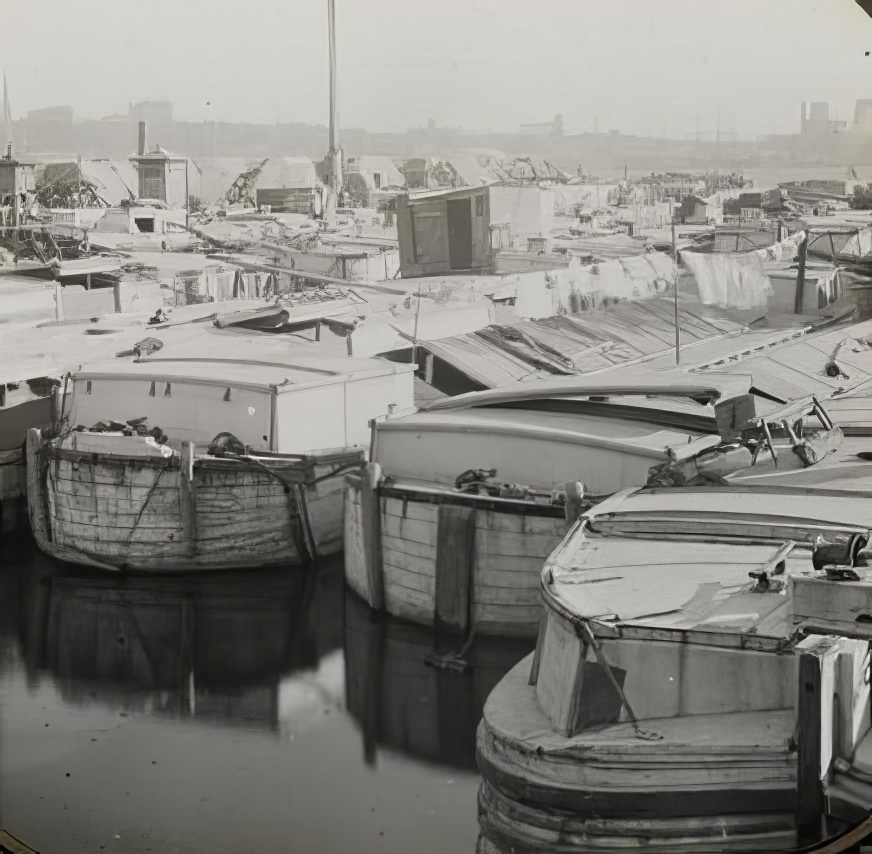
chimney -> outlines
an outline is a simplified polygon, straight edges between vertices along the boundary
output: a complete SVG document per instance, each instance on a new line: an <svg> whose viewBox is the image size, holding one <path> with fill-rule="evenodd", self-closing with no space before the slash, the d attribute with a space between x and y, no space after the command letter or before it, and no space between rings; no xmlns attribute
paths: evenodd
<svg viewBox="0 0 872 854"><path fill-rule="evenodd" d="M138 121L138 149L137 153L143 156L146 152L146 121Z"/></svg>

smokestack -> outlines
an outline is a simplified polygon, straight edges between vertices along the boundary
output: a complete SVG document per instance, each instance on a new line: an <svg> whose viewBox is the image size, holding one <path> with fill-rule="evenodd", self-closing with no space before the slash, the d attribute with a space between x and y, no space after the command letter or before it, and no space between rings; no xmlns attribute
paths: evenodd
<svg viewBox="0 0 872 854"><path fill-rule="evenodd" d="M146 121L138 121L138 154L143 156L146 152Z"/></svg>

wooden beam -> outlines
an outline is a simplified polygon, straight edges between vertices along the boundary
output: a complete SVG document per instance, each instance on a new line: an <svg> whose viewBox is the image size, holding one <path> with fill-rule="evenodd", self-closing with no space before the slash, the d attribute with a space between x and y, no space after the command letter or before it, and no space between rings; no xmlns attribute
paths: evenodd
<svg viewBox="0 0 872 854"><path fill-rule="evenodd" d="M382 537L381 524L382 504L372 463L365 466L360 479L360 507L364 554L367 579L368 601L370 606L377 611L383 611L385 606L384 585L384 571L382 561Z"/></svg>
<svg viewBox="0 0 872 854"><path fill-rule="evenodd" d="M819 658L813 652L801 652L799 664L798 730L797 789L797 826L800 839L819 840L823 807L823 794L820 771L821 741L821 671Z"/></svg>
<svg viewBox="0 0 872 854"><path fill-rule="evenodd" d="M466 635L470 626L472 576L474 567L475 509L471 507L440 505L438 513L438 525L436 559L435 600L435 622L437 634L444 631Z"/></svg>

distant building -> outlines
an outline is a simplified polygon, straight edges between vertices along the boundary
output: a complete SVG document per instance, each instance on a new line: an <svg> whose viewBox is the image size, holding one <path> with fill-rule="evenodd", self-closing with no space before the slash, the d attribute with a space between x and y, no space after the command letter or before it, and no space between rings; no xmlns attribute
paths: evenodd
<svg viewBox="0 0 872 854"><path fill-rule="evenodd" d="M35 191L36 185L34 164L21 162L11 155L11 143L5 156L0 157L0 225L15 225L24 222L28 212L35 199Z"/></svg>
<svg viewBox="0 0 872 854"><path fill-rule="evenodd" d="M24 132L22 136L26 139L26 145L29 152L39 151L48 152L55 150L62 150L69 145L73 130L73 108L69 106L58 106L29 111L24 122Z"/></svg>
<svg viewBox="0 0 872 854"><path fill-rule="evenodd" d="M169 124L173 122L173 105L171 101L165 100L158 100L156 101L144 101L133 104L129 104L128 118L138 121L145 121L150 124Z"/></svg>
<svg viewBox="0 0 872 854"><path fill-rule="evenodd" d="M858 128L863 129L872 130L872 99L863 99L855 101L854 125Z"/></svg>
<svg viewBox="0 0 872 854"><path fill-rule="evenodd" d="M551 136L561 136L563 133L563 118L562 114L557 114L552 121L540 123L528 123L520 125L519 132L522 135Z"/></svg>
<svg viewBox="0 0 872 854"><path fill-rule="evenodd" d="M27 122L55 122L72 124L73 120L73 107L65 105L34 110L27 112Z"/></svg>
<svg viewBox="0 0 872 854"><path fill-rule="evenodd" d="M173 155L158 146L153 151L129 156L129 160L137 171L138 185L138 198L161 201L169 207L187 207L189 195L199 195L199 171L195 164L184 157Z"/></svg>
<svg viewBox="0 0 872 854"><path fill-rule="evenodd" d="M831 106L829 102L807 102L803 101L801 105L801 118L800 131L801 135L816 136L839 133L847 129L847 122L835 120L831 116Z"/></svg>

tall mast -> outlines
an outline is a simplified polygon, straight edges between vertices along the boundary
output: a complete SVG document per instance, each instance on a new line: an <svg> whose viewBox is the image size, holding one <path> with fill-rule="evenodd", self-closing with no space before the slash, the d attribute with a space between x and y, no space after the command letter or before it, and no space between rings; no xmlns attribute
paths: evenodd
<svg viewBox="0 0 872 854"><path fill-rule="evenodd" d="M9 103L8 92L5 68L3 74L3 124L4 138L2 141L4 149L13 142L12 135L12 126L11 111Z"/></svg>
<svg viewBox="0 0 872 854"><path fill-rule="evenodd" d="M336 110L336 47L335 24L335 0L327 0L328 4L329 72L329 143L328 156L330 164L330 172L329 177L331 195L334 205L342 185L341 164L341 153L337 145Z"/></svg>

